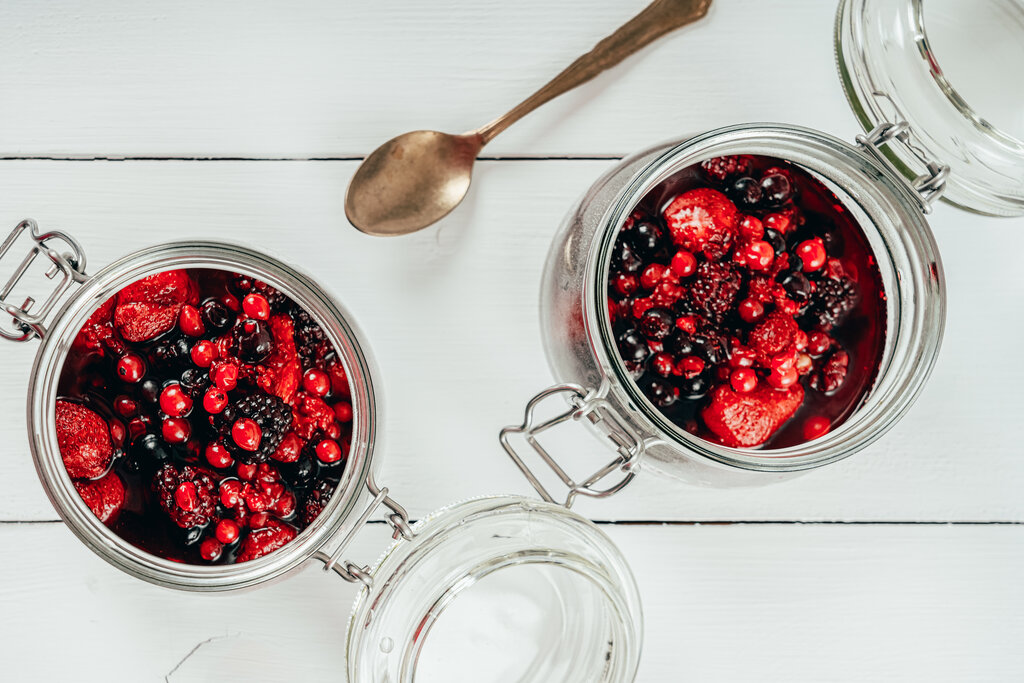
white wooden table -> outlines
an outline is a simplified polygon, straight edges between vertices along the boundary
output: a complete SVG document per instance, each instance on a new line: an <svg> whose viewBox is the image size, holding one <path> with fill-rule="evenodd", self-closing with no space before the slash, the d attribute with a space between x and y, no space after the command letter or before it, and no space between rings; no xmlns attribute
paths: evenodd
<svg viewBox="0 0 1024 683"><path fill-rule="evenodd" d="M397 132L423 127L457 132L477 126L516 102L644 5L644 0L447 0L443 2L323 0L144 3L130 1L8 0L0 5L0 213L0 232L26 216L72 232L85 244L93 270L130 251L169 238L203 238L245 242L308 270L349 307L366 332L382 370L387 413L384 480L417 517L450 501L490 492L529 492L497 446L496 429L519 419L526 398L550 382L540 343L536 305L541 267L554 229L570 204L616 157L664 138L736 122L771 119L813 126L849 139L859 132L836 77L831 41L834 3L817 0L719 0L704 24L679 32L518 124L487 149L469 200L439 227L399 241L366 238L347 226L342 207L343 191L361 156ZM702 490L643 476L618 497L577 507L597 520L630 557L644 597L647 637L639 681L1012 681L1024 679L1024 448L1020 435L1024 405L1024 280L1019 267L1024 219L987 219L939 205L932 220L948 273L949 320L940 363L917 406L882 442L852 458L791 482L750 490ZM90 553L61 524L45 498L28 455L23 402L35 345L4 344L0 364L0 681L328 681L342 678L344 624L355 588L312 569L267 588L223 598L164 591L121 574ZM352 554L370 560L386 540L382 524L360 536Z"/></svg>

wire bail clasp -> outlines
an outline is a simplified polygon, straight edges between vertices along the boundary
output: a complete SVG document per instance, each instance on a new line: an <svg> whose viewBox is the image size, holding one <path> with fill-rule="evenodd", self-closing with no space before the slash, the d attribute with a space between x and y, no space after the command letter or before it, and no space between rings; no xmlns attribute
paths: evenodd
<svg viewBox="0 0 1024 683"><path fill-rule="evenodd" d="M608 497L624 488L636 476L636 466L645 449L644 441L636 431L622 419L606 399L575 384L564 384L549 387L532 398L527 404L523 424L516 426L508 426L501 430L499 439L506 452L541 497L548 502L557 502L516 450L510 439L513 435L522 434L531 447L569 490L563 504L567 508L571 507L577 495L598 498ZM613 443L619 456L581 482L576 482L538 440L537 436L564 423L586 419L599 428ZM568 399L570 408L538 423L535 417L536 408L543 402L558 394ZM620 478L602 488L596 486L614 473L621 473Z"/></svg>
<svg viewBox="0 0 1024 683"><path fill-rule="evenodd" d="M923 213L927 214L931 212L933 204L944 192L950 169L948 165L944 165L928 159L924 152L912 143L910 137L910 126L905 120L897 123L882 122L866 134L856 136L856 142L879 162L894 168L901 177L900 169L882 152L881 146L898 141L908 148L926 169L926 173L917 177L910 183Z"/></svg>
<svg viewBox="0 0 1024 683"><path fill-rule="evenodd" d="M76 240L61 232L55 231L40 234L37 222L32 219L26 219L17 225L0 246L0 261L4 258L20 238L27 233L34 244L0 291L0 309L12 319L12 330L0 324L0 337L17 342L24 342L36 338L42 339L46 335L45 319L73 283L83 283L88 279L85 273L86 261L84 251ZM7 300L39 255L45 256L52 264L45 274L48 279L53 280L61 276L59 283L41 303L35 297L29 296L17 306ZM58 241L71 251L59 252L48 244L52 241Z"/></svg>

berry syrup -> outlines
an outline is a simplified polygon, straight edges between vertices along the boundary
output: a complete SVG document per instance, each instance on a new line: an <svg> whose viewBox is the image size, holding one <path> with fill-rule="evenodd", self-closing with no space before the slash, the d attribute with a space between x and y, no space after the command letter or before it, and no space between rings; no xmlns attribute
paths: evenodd
<svg viewBox="0 0 1024 683"><path fill-rule="evenodd" d="M886 328L885 296L876 259L861 228L833 192L798 165L770 157L744 155L710 159L679 172L649 191L623 226L613 248L607 293L610 319L620 357L641 391L674 424L704 439L732 447L774 449L798 445L827 433L847 419L863 402L875 380L882 357Z"/></svg>
<svg viewBox="0 0 1024 683"><path fill-rule="evenodd" d="M302 308L274 288L246 276L209 269L167 271L131 284L100 307L78 334L63 367L58 389L57 428L62 457L69 472L101 475L73 478L74 484L93 512L119 536L155 556L190 564L224 564L254 559L286 545L324 509L341 477L350 446L353 418L348 378L324 332Z"/></svg>

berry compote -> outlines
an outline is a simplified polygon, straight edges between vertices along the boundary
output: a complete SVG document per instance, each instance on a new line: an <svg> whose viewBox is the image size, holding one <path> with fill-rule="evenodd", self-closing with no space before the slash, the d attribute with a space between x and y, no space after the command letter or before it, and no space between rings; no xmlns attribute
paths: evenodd
<svg viewBox="0 0 1024 683"><path fill-rule="evenodd" d="M253 559L283 547L322 512L339 482L350 448L353 416L349 380L322 328L302 308L273 287L243 275L208 269L164 271L128 285L94 312L75 339L60 376L55 425L62 458L78 492L100 520L125 539L153 555L191 564L234 563Z"/></svg>
<svg viewBox="0 0 1024 683"><path fill-rule="evenodd" d="M876 376L884 346L886 307L880 271L867 239L850 212L826 186L797 165L779 159L747 155L713 158L679 172L650 191L624 224L613 247L607 293L610 319L621 360L643 393L674 424L702 438L731 447L785 448L822 436L848 418L863 401Z"/></svg>

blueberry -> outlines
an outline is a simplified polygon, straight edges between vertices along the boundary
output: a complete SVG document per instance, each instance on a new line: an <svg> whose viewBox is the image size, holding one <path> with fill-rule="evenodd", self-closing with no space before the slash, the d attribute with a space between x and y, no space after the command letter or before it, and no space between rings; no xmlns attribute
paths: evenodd
<svg viewBox="0 0 1024 683"><path fill-rule="evenodd" d="M661 229L653 223L646 221L636 223L629 231L623 233L633 252L641 258L651 258L661 249L663 241L663 234Z"/></svg>
<svg viewBox="0 0 1024 683"><path fill-rule="evenodd" d="M779 205L784 203L792 197L793 191L789 178L780 173L773 173L762 178L760 185L762 195L765 202L772 205Z"/></svg>
<svg viewBox="0 0 1024 683"><path fill-rule="evenodd" d="M238 328L235 335L235 339L240 359L248 363L257 364L268 358L274 349L273 338L268 325L262 321L254 320L245 320Z"/></svg>
<svg viewBox="0 0 1024 683"><path fill-rule="evenodd" d="M676 402L678 395L678 390L670 383L662 379L653 379L645 383L643 391L650 401L658 408L663 409L670 407Z"/></svg>
<svg viewBox="0 0 1024 683"><path fill-rule="evenodd" d="M154 379L145 379L140 386L140 395L144 401L154 404L158 402L162 387L160 383Z"/></svg>
<svg viewBox="0 0 1024 683"><path fill-rule="evenodd" d="M613 249L612 260L612 265L614 269L627 273L635 273L639 271L643 265L643 261L635 254L625 239L621 237L617 240Z"/></svg>
<svg viewBox="0 0 1024 683"><path fill-rule="evenodd" d="M649 348L643 336L635 330L631 329L625 332L619 337L617 346L622 358L624 362L643 363L650 353Z"/></svg>
<svg viewBox="0 0 1024 683"><path fill-rule="evenodd" d="M811 294L811 284L807 277L798 271L788 273L782 280L781 283L789 296L798 303L801 303L808 300Z"/></svg>
<svg viewBox="0 0 1024 683"><path fill-rule="evenodd" d="M662 307L654 307L646 311L641 318L639 322L639 328L642 334L650 339L659 340L665 339L671 332L674 327L675 317L669 309Z"/></svg>
<svg viewBox="0 0 1024 683"><path fill-rule="evenodd" d="M201 318L208 331L214 331L219 332L227 329L232 325L234 317L230 309L225 305L215 299L210 299L202 304L200 311Z"/></svg>
<svg viewBox="0 0 1024 683"><path fill-rule="evenodd" d="M130 454L131 458L141 465L145 466L166 461L171 457L171 452L166 448L166 444L155 434L144 434L135 440L130 447Z"/></svg>
<svg viewBox="0 0 1024 683"><path fill-rule="evenodd" d="M182 388L190 397L195 398L205 393L206 389L211 385L211 381L207 372L196 368L190 368L181 374L180 383Z"/></svg>
<svg viewBox="0 0 1024 683"><path fill-rule="evenodd" d="M692 356L694 351L693 341L688 334L682 332L671 338L665 346L672 355L681 358L684 356Z"/></svg>
<svg viewBox="0 0 1024 683"><path fill-rule="evenodd" d="M710 386L710 383L706 375L706 372L689 379L685 378L681 379L678 385L679 392L681 397L687 400L698 400L704 397L707 393Z"/></svg>
<svg viewBox="0 0 1024 683"><path fill-rule="evenodd" d="M735 181L730 189L730 194L735 202L740 206L746 208L750 208L756 206L762 200L762 188L755 179L748 177L741 177Z"/></svg>
<svg viewBox="0 0 1024 683"><path fill-rule="evenodd" d="M765 228L764 239L771 245L777 256L786 250L786 242L783 236L777 231L771 228Z"/></svg>
<svg viewBox="0 0 1024 683"><path fill-rule="evenodd" d="M286 482L287 482L295 488L302 489L307 487L313 482L317 468L312 458L308 453L303 453L294 463L281 463L278 468Z"/></svg>

